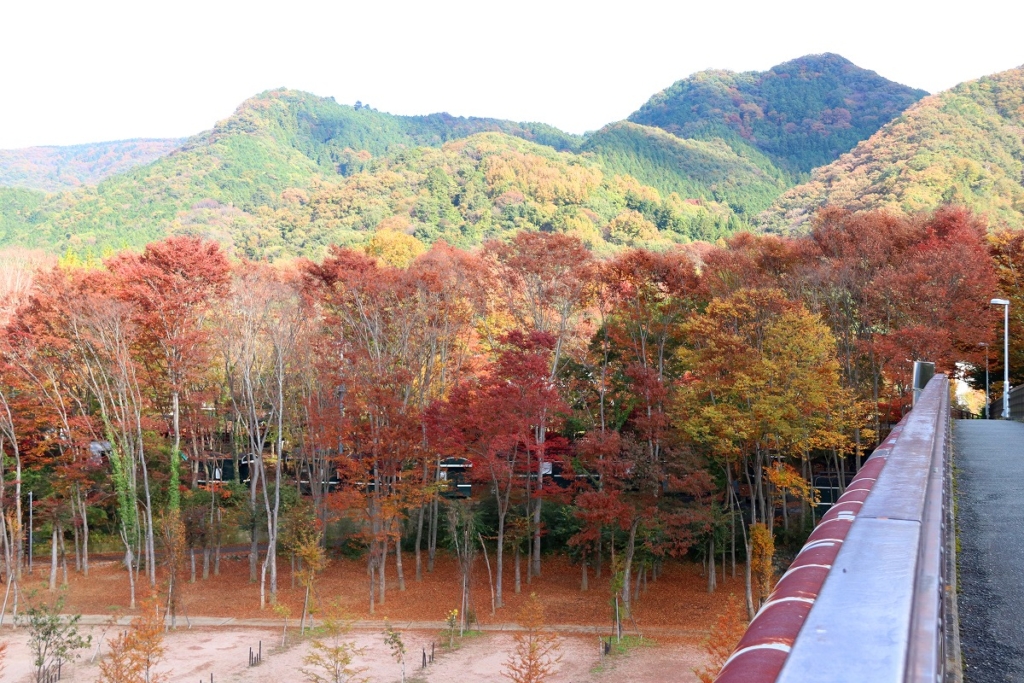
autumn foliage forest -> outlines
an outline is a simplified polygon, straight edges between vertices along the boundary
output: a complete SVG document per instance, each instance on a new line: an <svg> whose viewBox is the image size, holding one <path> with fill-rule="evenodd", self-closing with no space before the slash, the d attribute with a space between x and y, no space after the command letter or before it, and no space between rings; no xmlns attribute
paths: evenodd
<svg viewBox="0 0 1024 683"><path fill-rule="evenodd" d="M800 541L815 521L813 475L852 473L907 406L912 358L935 361L940 371L957 372L957 363L983 363L981 342L995 342L996 321L987 301L1002 285L1009 295L1024 252L1014 235L988 234L986 224L965 210L949 207L917 217L823 209L806 237L738 234L715 245L697 242L657 252L634 247L602 260L575 236L526 230L467 252L438 241L425 252L386 230L364 248L332 248L325 259L273 265L231 258L215 242L179 235L93 263L9 260L0 344L0 525L6 610L16 609L25 559L30 490L37 548L49 547L51 589L58 587L60 559L87 575L91 551L116 552L124 558L124 579L140 602L156 586L172 616L181 584L227 545L247 545L251 585L236 597L272 606L279 587L278 566L308 555L310 544L362 558L369 574L365 596L371 613L394 588L433 570L437 552L451 552L464 587L476 555L485 551L496 609L555 553L568 555L580 568L582 584L603 565L623 614L628 614L641 582L673 561L722 562L747 573L747 612L754 611L771 582L773 546ZM456 465L466 465L467 498L452 486Z"/></svg>

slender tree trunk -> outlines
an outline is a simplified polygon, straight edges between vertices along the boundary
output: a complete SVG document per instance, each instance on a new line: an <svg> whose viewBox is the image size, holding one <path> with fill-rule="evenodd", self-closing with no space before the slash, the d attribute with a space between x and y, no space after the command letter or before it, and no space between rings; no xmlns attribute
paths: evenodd
<svg viewBox="0 0 1024 683"><path fill-rule="evenodd" d="M515 590L516 595L521 593L521 556L520 545L517 541L515 549Z"/></svg>
<svg viewBox="0 0 1024 683"><path fill-rule="evenodd" d="M79 489L78 494L78 500L81 513L82 547L82 572L84 576L89 577L89 528L86 503Z"/></svg>
<svg viewBox="0 0 1024 683"><path fill-rule="evenodd" d="M403 592L406 590L402 558L402 525L398 523L398 534L395 540L395 547L396 567L399 591Z"/></svg>
<svg viewBox="0 0 1024 683"><path fill-rule="evenodd" d="M81 573L82 569L81 558L81 550L79 526L75 518L77 516L77 512L72 518L72 526L74 546L75 556L75 571ZM76 507L76 502L72 499L73 508Z"/></svg>
<svg viewBox="0 0 1024 683"><path fill-rule="evenodd" d="M213 572L214 576L220 576L221 552L221 539L219 530L216 537L216 545L214 551L214 567Z"/></svg>
<svg viewBox="0 0 1024 683"><path fill-rule="evenodd" d="M151 587L155 588L156 582L154 526L153 521L153 507L151 499L147 465L144 454L140 448L139 458L143 475L143 484L145 500L145 525L146 563L147 573ZM137 425L139 443L142 444L141 425Z"/></svg>
<svg viewBox="0 0 1024 683"><path fill-rule="evenodd" d="M428 572L432 573L434 569L437 541L439 513L439 502L435 496L431 504L432 508L430 520L430 535L428 553Z"/></svg>
<svg viewBox="0 0 1024 683"><path fill-rule="evenodd" d="M63 525L58 527L58 535L60 546L61 563L62 573L62 586L68 586L68 580L67 557L65 542Z"/></svg>
<svg viewBox="0 0 1024 683"><path fill-rule="evenodd" d="M271 576L271 601L276 605L278 592L278 572L277 561L278 535L280 523L280 515L281 497L280 493L283 463L283 447L284 443L283 430L284 396L283 388L285 371L284 350L279 346L275 346L277 353L277 387L278 391L277 420L277 441L275 469L274 498L272 513L272 521L270 525L271 537L268 544L268 553ZM326 543L326 526L324 532Z"/></svg>
<svg viewBox="0 0 1024 683"><path fill-rule="evenodd" d="M496 550L496 559L495 568L496 572L495 601L498 608L504 607L503 600L503 573L504 551L505 514L499 511Z"/></svg>
<svg viewBox="0 0 1024 683"><path fill-rule="evenodd" d="M257 580L258 542L257 505L257 490L262 461L262 453L255 453L255 445L249 444L252 451L249 456L250 496L250 507L252 514L252 519L250 525L249 575L249 582L254 584Z"/></svg>
<svg viewBox="0 0 1024 683"><path fill-rule="evenodd" d="M58 549L57 526L54 522L52 529L51 540L51 564L49 580L49 590L52 591L56 590L56 586L58 567Z"/></svg>
<svg viewBox="0 0 1024 683"><path fill-rule="evenodd" d="M422 564L421 549L424 526L426 505L420 505L417 518L415 545L415 579L417 582L422 581Z"/></svg>
<svg viewBox="0 0 1024 683"><path fill-rule="evenodd" d="M380 547L380 551L377 560L379 567L379 572L378 576L379 584L379 604L384 605L386 601L386 560L388 553L388 541L387 536L382 534L382 539Z"/></svg>
<svg viewBox="0 0 1024 683"><path fill-rule="evenodd" d="M709 543L708 556L709 559L708 564L710 570L708 573L707 593L714 593L716 588L717 570L716 566L714 534L712 533Z"/></svg>
<svg viewBox="0 0 1024 683"><path fill-rule="evenodd" d="M581 564L582 571L581 584L581 591L584 592L588 591L589 587L588 580L588 562L587 557L584 551L583 558Z"/></svg>
<svg viewBox="0 0 1024 683"><path fill-rule="evenodd" d="M496 608L495 587L485 543L482 534L478 533L478 537L484 556L488 574L489 584L491 591L491 615L495 615Z"/></svg>
<svg viewBox="0 0 1024 683"><path fill-rule="evenodd" d="M375 564L375 560L371 560L368 573L369 579L369 614L372 615L375 613L375 599L376 585ZM376 551L371 548L371 555Z"/></svg>
<svg viewBox="0 0 1024 683"><path fill-rule="evenodd" d="M631 525L626 548L624 562L622 596L623 600L623 604L626 614L631 614L630 582L632 575L632 564L635 551L635 540L640 521L637 517Z"/></svg>
<svg viewBox="0 0 1024 683"><path fill-rule="evenodd" d="M745 598L748 616L748 620L752 621L756 613L754 606L752 587L751 565L752 549L747 533L745 525L740 525L743 533L743 540L746 553L746 560L744 566Z"/></svg>
<svg viewBox="0 0 1024 683"><path fill-rule="evenodd" d="M135 561L130 545L125 542L125 564L128 570L130 594L130 602L129 609L134 610L136 607L136 592L135 587L136 573L134 570L133 565Z"/></svg>

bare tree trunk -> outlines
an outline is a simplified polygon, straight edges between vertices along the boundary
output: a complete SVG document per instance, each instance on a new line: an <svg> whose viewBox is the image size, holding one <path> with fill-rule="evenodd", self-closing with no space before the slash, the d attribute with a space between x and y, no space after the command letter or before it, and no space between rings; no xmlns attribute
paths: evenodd
<svg viewBox="0 0 1024 683"><path fill-rule="evenodd" d="M632 568L632 564L635 551L635 540L640 521L639 518L633 520L630 530L625 555L622 593L623 605L626 614L631 614L630 584Z"/></svg>
<svg viewBox="0 0 1024 683"><path fill-rule="evenodd" d="M515 594L521 594L521 552L519 543L517 543L515 549Z"/></svg>
<svg viewBox="0 0 1024 683"><path fill-rule="evenodd" d="M398 523L398 534L395 540L395 550L397 577L400 591L403 592L406 590L402 557L402 525Z"/></svg>
<svg viewBox="0 0 1024 683"><path fill-rule="evenodd" d="M709 568L708 577L707 591L709 594L714 592L716 588L717 570L715 556L715 550L714 533L712 533L709 543L708 556L708 564Z"/></svg>
<svg viewBox="0 0 1024 683"><path fill-rule="evenodd" d="M726 469L730 517L731 531L731 554L732 578L736 578L736 518L737 514L736 495L734 491L729 467L727 465Z"/></svg>
<svg viewBox="0 0 1024 683"><path fill-rule="evenodd" d="M388 553L388 540L386 535L383 535L380 551L377 561L379 565L379 604L384 605L386 601L386 561Z"/></svg>
<svg viewBox="0 0 1024 683"><path fill-rule="evenodd" d="M62 573L62 586L68 586L68 580L67 557L65 542L63 525L58 527L58 536L60 545L60 549Z"/></svg>
<svg viewBox="0 0 1024 683"><path fill-rule="evenodd" d="M756 613L754 606L752 588L751 563L752 548L748 539L745 526L741 525L743 533L743 539L746 552L746 560L744 564L745 598L748 615L748 620L752 621Z"/></svg>
<svg viewBox="0 0 1024 683"><path fill-rule="evenodd" d="M439 507L439 502L435 496L431 504L430 529L430 535L428 551L428 572L432 573L434 569L437 542Z"/></svg>
<svg viewBox="0 0 1024 683"><path fill-rule="evenodd" d="M421 549L424 526L426 505L420 505L417 518L417 527L415 542L415 580L418 582L422 580L422 564Z"/></svg>
<svg viewBox="0 0 1024 683"><path fill-rule="evenodd" d="M257 531L255 523L252 525L251 534L249 556L249 582L254 584L257 580L257 570L258 550Z"/></svg>
<svg viewBox="0 0 1024 683"><path fill-rule="evenodd" d="M52 529L51 540L51 564L49 580L49 590L53 592L56 588L57 575L58 569L58 551L57 526L54 522Z"/></svg>
<svg viewBox="0 0 1024 683"><path fill-rule="evenodd" d="M486 565L491 593L491 615L494 616L496 609L496 605L495 584L491 573L491 569L485 543L482 534L478 533L478 537L484 556Z"/></svg>
<svg viewBox="0 0 1024 683"><path fill-rule="evenodd" d="M156 571L154 529L152 510L153 509L149 487L148 472L144 455L140 453L139 459L142 469L145 500L145 537L147 574L150 582L150 586L155 588L156 584ZM141 432L138 439L141 443Z"/></svg>
<svg viewBox="0 0 1024 683"><path fill-rule="evenodd" d="M124 562L128 570L130 593L130 602L129 609L135 610L136 606L136 592L135 588L136 582L136 573L133 568L134 558L130 545L125 543L126 549Z"/></svg>
<svg viewBox="0 0 1024 683"><path fill-rule="evenodd" d="M78 494L78 501L81 512L82 528L82 572L84 576L88 577L89 573L89 527L87 513L87 509L85 501L79 489Z"/></svg>
<svg viewBox="0 0 1024 683"><path fill-rule="evenodd" d="M368 571L369 579L369 614L372 615L375 613L375 595L376 589L375 560L370 560ZM375 552L371 549L371 555Z"/></svg>
<svg viewBox="0 0 1024 683"><path fill-rule="evenodd" d="M81 558L81 550L79 526L75 518L78 514L72 516L72 526L74 546L75 556L75 571L81 573L82 569ZM77 504L72 500L73 508Z"/></svg>
<svg viewBox="0 0 1024 683"><path fill-rule="evenodd" d="M532 574L536 576L540 576L541 566L541 517L542 499L538 496L535 503L533 518L534 528L533 543Z"/></svg>

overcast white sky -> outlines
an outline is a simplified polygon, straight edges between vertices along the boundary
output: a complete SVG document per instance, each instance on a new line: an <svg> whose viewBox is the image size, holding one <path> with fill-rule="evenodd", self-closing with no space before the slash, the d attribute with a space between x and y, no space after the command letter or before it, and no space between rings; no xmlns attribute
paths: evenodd
<svg viewBox="0 0 1024 683"><path fill-rule="evenodd" d="M1024 64L1024 4L1021 0L960 2L884 0L757 0L566 2L551 0L413 2L384 0L321 2L293 0L275 3L178 0L74 0L0 0L0 148L79 143L139 137L178 137L206 130L254 93L280 86L302 89L349 104L359 100L381 110L405 115L435 112L546 122L572 132L583 132L626 117L652 94L701 69L761 70L808 53L835 52L890 79L935 92L967 80Z"/></svg>

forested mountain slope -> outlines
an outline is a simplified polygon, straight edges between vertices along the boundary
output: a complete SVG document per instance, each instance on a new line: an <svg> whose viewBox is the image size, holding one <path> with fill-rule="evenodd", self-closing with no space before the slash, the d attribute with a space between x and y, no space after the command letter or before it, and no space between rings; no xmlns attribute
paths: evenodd
<svg viewBox="0 0 1024 683"><path fill-rule="evenodd" d="M660 191L627 177L623 155L614 155L609 135L594 141L583 155L561 150L580 147L582 140L548 126L446 116L398 117L295 91L277 89L245 101L233 115L154 163L106 179L100 185L47 196L22 190L0 189L0 244L97 253L126 246L139 246L170 233L205 234L251 257L321 256L326 245L364 243L377 227L393 228L427 243L440 239L465 246L521 228L574 232L599 249L638 241L654 245L694 239L713 239L740 226L731 205L749 214L783 189L777 180L747 163L739 174L730 165L743 163L725 145L697 144L706 160L686 164L670 160L657 175ZM605 169L600 154L617 160ZM744 197L760 193L749 207ZM753 178L751 187L734 179Z"/></svg>
<svg viewBox="0 0 1024 683"><path fill-rule="evenodd" d="M804 228L816 209L828 203L856 210L881 209L914 213L946 203L962 204L986 216L992 226L1024 227L1024 67L971 81L925 99L833 163L814 172L810 181L787 192L759 221L766 230L786 231Z"/></svg>
<svg viewBox="0 0 1024 683"><path fill-rule="evenodd" d="M581 150L594 157L608 171L629 175L667 195L674 192L684 197L700 197L725 204L740 217L753 216L769 206L790 183L788 176L774 167L768 159L753 150L751 155L741 156L722 140L702 140L678 138L658 128L623 121L605 127L588 137Z"/></svg>
<svg viewBox="0 0 1024 683"><path fill-rule="evenodd" d="M817 153L832 154L834 143L861 135L902 101L917 95L832 55L799 59L760 75L729 75L739 85L726 87L726 76L698 74L654 98L634 118L650 115L655 126L623 121L582 137L546 125L447 115L397 116L288 89L269 90L243 102L231 116L148 164L110 176L98 184L50 194L0 187L0 243L96 256L112 249L137 247L170 234L203 234L250 258L321 257L328 244L363 244L383 228L428 244L440 239L465 247L521 229L574 233L601 252L632 244L660 246L697 239L712 240L750 226L799 176L804 158L797 153L817 135L814 120L839 117L821 133ZM745 114L738 129L720 104L732 97ZM771 137L746 101L765 105L759 110L778 130ZM837 111L827 89L835 87L852 110ZM681 126L674 124L685 105L692 109ZM802 123L789 127L787 116Z"/></svg>
<svg viewBox="0 0 1024 683"><path fill-rule="evenodd" d="M662 128L680 137L701 139L722 138L735 146L740 154L749 145L763 152L774 164L791 173L805 173L816 167L830 162L873 133L928 93L892 82L835 54L823 54L802 57L776 66L766 72L703 71L680 81L654 96L628 119L633 122Z"/></svg>
<svg viewBox="0 0 1024 683"><path fill-rule="evenodd" d="M0 186L25 188L50 192L75 188L79 186L95 184L105 178L137 166L147 164L169 153L184 141L180 139L137 139L66 146L43 146L9 150L0 150Z"/></svg>

